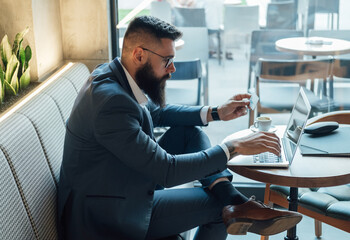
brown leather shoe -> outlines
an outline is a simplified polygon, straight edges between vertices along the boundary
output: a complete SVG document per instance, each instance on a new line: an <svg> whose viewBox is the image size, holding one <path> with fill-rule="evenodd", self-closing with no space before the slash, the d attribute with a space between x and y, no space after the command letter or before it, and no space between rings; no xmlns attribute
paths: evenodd
<svg viewBox="0 0 350 240"><path fill-rule="evenodd" d="M250 232L265 236L273 235L282 232L291 228L301 221L302 215L296 212L290 211L284 211L273 209L259 201L256 201L253 195L246 203L238 205L229 205L224 207L222 217L223 215L223 220L227 228L227 233L234 235L244 235Z"/></svg>

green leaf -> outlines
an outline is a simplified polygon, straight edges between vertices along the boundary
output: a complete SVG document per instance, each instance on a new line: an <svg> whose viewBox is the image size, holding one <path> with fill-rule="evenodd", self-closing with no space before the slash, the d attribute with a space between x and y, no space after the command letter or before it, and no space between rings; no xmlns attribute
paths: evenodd
<svg viewBox="0 0 350 240"><path fill-rule="evenodd" d="M1 56L0 59L0 69L3 69L1 70L5 69Z"/></svg>
<svg viewBox="0 0 350 240"><path fill-rule="evenodd" d="M23 47L21 46L23 45L20 45L19 54L19 66L18 77L20 78L23 73L25 70L25 51Z"/></svg>
<svg viewBox="0 0 350 240"><path fill-rule="evenodd" d="M1 82L0 87L0 105L3 101L4 97L4 90L3 86L4 86Z"/></svg>
<svg viewBox="0 0 350 240"><path fill-rule="evenodd" d="M14 88L6 81L4 81L4 86L6 95L11 96L15 96L16 94L16 92Z"/></svg>
<svg viewBox="0 0 350 240"><path fill-rule="evenodd" d="M4 83L2 86L2 90L1 94L3 101L5 97L5 80Z"/></svg>
<svg viewBox="0 0 350 240"><path fill-rule="evenodd" d="M0 78L1 82L0 82L1 84L2 86L5 79L5 73L1 67L0 68Z"/></svg>
<svg viewBox="0 0 350 240"><path fill-rule="evenodd" d="M2 40L0 46L0 52L3 63L4 64L4 68L6 68L7 65L10 60L12 53L12 49L10 43L9 45L8 37L9 36L5 35Z"/></svg>
<svg viewBox="0 0 350 240"><path fill-rule="evenodd" d="M8 64L5 75L5 81L9 82L10 84L13 75L16 70L18 71L19 63L19 62L16 57L15 55L12 55ZM16 74L17 76L17 71Z"/></svg>
<svg viewBox="0 0 350 240"><path fill-rule="evenodd" d="M17 59L17 63L18 63L16 68L13 74L10 82L11 86L15 89L17 95L19 88L18 73L19 67L19 63Z"/></svg>
<svg viewBox="0 0 350 240"><path fill-rule="evenodd" d="M19 49L24 37L28 32L29 31L29 27L27 27L21 32L17 33L14 41L12 49L12 53L16 55L17 57Z"/></svg>
<svg viewBox="0 0 350 240"><path fill-rule="evenodd" d="M19 51L19 57L21 58L19 58L21 62L21 63L24 67L26 59L25 53L25 50L22 46L21 44Z"/></svg>
<svg viewBox="0 0 350 240"><path fill-rule="evenodd" d="M29 62L32 57L32 52L30 46L28 46L30 45L26 46L25 51L25 62L24 69L27 69L29 64Z"/></svg>
<svg viewBox="0 0 350 240"><path fill-rule="evenodd" d="M5 79L5 73L2 68L0 64L0 103L2 103L4 99L5 93L4 85Z"/></svg>
<svg viewBox="0 0 350 240"><path fill-rule="evenodd" d="M26 88L30 83L30 67L28 67L21 77L20 80L20 89L22 90Z"/></svg>

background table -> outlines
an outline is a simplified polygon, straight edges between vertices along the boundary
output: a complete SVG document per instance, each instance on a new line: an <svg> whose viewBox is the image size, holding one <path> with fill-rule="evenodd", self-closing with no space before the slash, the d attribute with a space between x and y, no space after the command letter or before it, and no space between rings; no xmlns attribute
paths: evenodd
<svg viewBox="0 0 350 240"><path fill-rule="evenodd" d="M321 56L330 55L338 55L343 54L350 53L350 41L343 40L331 38L311 37L312 38L302 37L296 37L292 38L287 38L281 39L276 41L275 45L277 50L287 52L293 53L301 55ZM326 44L311 44L307 42L311 41L315 41L317 40L322 41Z"/></svg>

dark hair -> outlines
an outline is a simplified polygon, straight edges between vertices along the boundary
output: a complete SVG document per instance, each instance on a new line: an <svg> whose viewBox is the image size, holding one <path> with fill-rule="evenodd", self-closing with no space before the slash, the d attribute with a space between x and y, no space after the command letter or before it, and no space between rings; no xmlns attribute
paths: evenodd
<svg viewBox="0 0 350 240"><path fill-rule="evenodd" d="M141 16L133 19L129 24L127 30L125 34L125 38L128 38L129 35L133 33L137 33L141 34L144 33L149 34L149 35L154 37L159 40L162 38L166 38L170 39L174 41L182 37L182 32L180 31L174 26L153 16Z"/></svg>

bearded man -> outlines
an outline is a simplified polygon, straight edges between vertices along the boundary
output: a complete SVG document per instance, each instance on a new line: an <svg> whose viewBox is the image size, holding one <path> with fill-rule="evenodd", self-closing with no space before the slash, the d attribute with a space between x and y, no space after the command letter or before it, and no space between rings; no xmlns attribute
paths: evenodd
<svg viewBox="0 0 350 240"><path fill-rule="evenodd" d="M219 120L231 120L246 114L246 108L249 104L249 94L240 94L215 108L204 106L191 107L165 104L164 90L166 81L176 69L173 62L175 55L175 40L181 37L181 33L175 27L156 18L148 16L141 16L131 21L125 34L121 60L117 58L111 62L97 67L79 93L66 126L66 132L63 161L61 167L58 200L58 221L60 238L69 240L92 239L159 239L175 235L198 226L195 239L225 240L228 234L244 234L248 231L264 235L276 234L293 226L302 219L299 213L271 209L251 198L249 199L236 190L231 184L232 176L226 168L227 161L237 154L255 154L268 151L278 155L281 151L278 137L272 133L255 133L247 137L230 141L211 147L208 138L199 126L204 126L214 119ZM189 182L200 178L203 187L181 189L163 189ZM153 135L153 128L157 126L169 126L170 128L157 142Z"/></svg>

